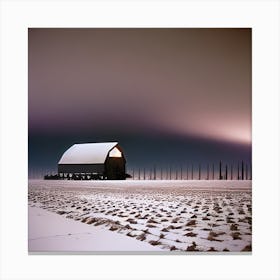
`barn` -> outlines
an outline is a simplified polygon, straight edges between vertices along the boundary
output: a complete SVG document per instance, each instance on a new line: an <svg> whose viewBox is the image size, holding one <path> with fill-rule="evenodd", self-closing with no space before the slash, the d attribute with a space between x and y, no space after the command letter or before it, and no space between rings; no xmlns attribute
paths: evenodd
<svg viewBox="0 0 280 280"><path fill-rule="evenodd" d="M75 144L65 151L58 163L58 174L69 177L75 178L75 176L81 176L92 179L100 179L117 180L121 180L126 178L126 167L125 169L126 161L122 148L119 146L118 142L106 142L104 143L91 143Z"/></svg>

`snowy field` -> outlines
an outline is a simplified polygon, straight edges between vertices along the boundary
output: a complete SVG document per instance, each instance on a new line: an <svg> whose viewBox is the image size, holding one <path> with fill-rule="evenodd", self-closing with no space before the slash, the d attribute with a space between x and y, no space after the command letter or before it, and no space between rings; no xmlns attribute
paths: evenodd
<svg viewBox="0 0 280 280"><path fill-rule="evenodd" d="M251 181L137 181L59 181L29 180L28 198L29 208L29 251L150 251L209 252L219 251L242 252L251 251L252 233L252 194Z"/></svg>

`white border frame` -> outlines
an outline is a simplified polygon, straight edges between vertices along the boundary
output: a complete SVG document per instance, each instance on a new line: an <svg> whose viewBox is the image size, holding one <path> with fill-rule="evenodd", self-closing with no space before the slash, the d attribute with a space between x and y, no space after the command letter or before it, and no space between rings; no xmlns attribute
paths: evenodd
<svg viewBox="0 0 280 280"><path fill-rule="evenodd" d="M1 1L1 141L1 173L0 212L1 216L0 235L0 279L7 279L162 279L280 279L279 260L279 211L279 94L279 1L210 1L85 1L42 1ZM48 256L28 255L27 246L27 69L27 27L253 27L253 187L253 254L244 256L236 255L226 255L146 256L138 256L62 255ZM15 178L13 170L17 171Z"/></svg>

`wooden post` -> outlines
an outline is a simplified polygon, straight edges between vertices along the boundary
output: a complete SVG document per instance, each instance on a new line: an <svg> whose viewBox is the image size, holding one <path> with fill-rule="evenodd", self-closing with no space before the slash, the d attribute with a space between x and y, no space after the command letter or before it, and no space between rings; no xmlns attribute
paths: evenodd
<svg viewBox="0 0 280 280"><path fill-rule="evenodd" d="M187 180L189 180L189 169L187 164Z"/></svg>
<svg viewBox="0 0 280 280"><path fill-rule="evenodd" d="M212 178L214 181L215 177L215 171L214 162L212 165Z"/></svg>
<svg viewBox="0 0 280 280"><path fill-rule="evenodd" d="M198 175L200 181L201 179L201 165L199 163L199 177Z"/></svg>
<svg viewBox="0 0 280 280"><path fill-rule="evenodd" d="M180 167L180 178L182 181L182 174L183 176L182 172L183 174L182 168L182 164Z"/></svg>
<svg viewBox="0 0 280 280"><path fill-rule="evenodd" d="M193 181L193 165L192 163L191 170L191 178Z"/></svg>
<svg viewBox="0 0 280 280"><path fill-rule="evenodd" d="M238 166L237 179L238 181L240 178L240 168L239 163L238 161Z"/></svg>
<svg viewBox="0 0 280 280"><path fill-rule="evenodd" d="M222 180L222 163L220 160L219 165L219 180Z"/></svg>
<svg viewBox="0 0 280 280"><path fill-rule="evenodd" d="M209 180L209 164L207 164L207 180Z"/></svg>
<svg viewBox="0 0 280 280"><path fill-rule="evenodd" d="M160 177L162 181L162 177L163 173L162 175L163 171L161 166L160 173Z"/></svg>
<svg viewBox="0 0 280 280"><path fill-rule="evenodd" d="M244 163L242 159L242 173L241 171L242 180L244 180Z"/></svg>
<svg viewBox="0 0 280 280"><path fill-rule="evenodd" d="M250 164L250 180L252 180L252 164Z"/></svg>
<svg viewBox="0 0 280 280"><path fill-rule="evenodd" d="M228 178L228 168L226 163L225 172L225 180L229 179Z"/></svg>
<svg viewBox="0 0 280 280"><path fill-rule="evenodd" d="M171 169L171 165L169 168L169 179L170 181L172 177L171 174L172 170Z"/></svg>
<svg viewBox="0 0 280 280"><path fill-rule="evenodd" d="M246 180L248 180L248 165L246 163Z"/></svg>
<svg viewBox="0 0 280 280"><path fill-rule="evenodd" d="M233 165L231 163L231 180L233 180Z"/></svg>

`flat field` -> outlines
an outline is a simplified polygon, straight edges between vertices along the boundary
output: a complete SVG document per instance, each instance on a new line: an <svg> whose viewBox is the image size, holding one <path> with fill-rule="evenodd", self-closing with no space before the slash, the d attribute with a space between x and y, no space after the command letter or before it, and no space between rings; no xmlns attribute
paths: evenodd
<svg viewBox="0 0 280 280"><path fill-rule="evenodd" d="M45 223L41 220L45 227L53 227L52 220L60 215L61 222L72 218L72 222L65 233L65 238L69 238L79 227L82 223L110 234L103 234L104 238L96 237L86 241L88 250L93 251L148 251L151 247L153 251L198 252L252 252L252 181L182 181L178 180L170 181L129 180L125 181L59 181L29 180L28 195L29 213L34 209L40 208L53 213L47 220L43 214L39 219L46 219ZM55 231L59 231L60 222L56 222L51 234L41 237L32 235L39 226L38 217L29 214L29 251L51 251L69 251L65 247L61 249L58 242L51 244L51 240L55 235ZM80 244L78 238L72 238L69 244L69 250L80 251L86 251L80 235ZM116 247L107 245L114 241L118 242L120 235L123 246ZM91 246L90 242L95 242L98 246ZM60 243L64 236L60 234ZM44 242L49 245L44 247ZM126 240L129 246L125 246Z"/></svg>

